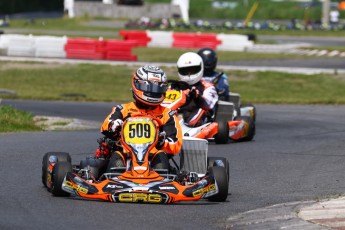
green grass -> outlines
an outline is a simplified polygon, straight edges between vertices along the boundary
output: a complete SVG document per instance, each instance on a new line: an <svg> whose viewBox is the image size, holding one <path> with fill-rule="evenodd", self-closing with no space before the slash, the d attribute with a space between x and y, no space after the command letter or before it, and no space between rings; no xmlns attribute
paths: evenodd
<svg viewBox="0 0 345 230"><path fill-rule="evenodd" d="M118 66L85 64L81 65L75 65L19 63L15 64L12 63L0 62L0 68L2 75L0 79L0 84L2 88L13 90L17 92L17 98L28 99L53 100L105 101L127 102L132 100L132 95L130 89L131 77L137 66ZM231 91L236 92L241 94L241 99L243 103L282 103L305 104L345 104L345 76L341 75L320 74L312 75L293 74L273 72L262 72L226 71L230 79ZM177 75L175 67L162 67L167 74L169 79L176 79ZM85 97L65 97L64 94L85 95Z"/></svg>
<svg viewBox="0 0 345 230"><path fill-rule="evenodd" d="M50 30L77 31L79 30L86 31L93 31L97 30L104 31L114 31L114 29L105 27L99 27L95 28L94 26L87 26L86 23L92 20L94 20L93 19L86 17L81 17L79 18L72 18L74 19L66 18L41 19L35 19L31 21L30 20L22 19L12 19L10 22L10 27L8 28L29 29L40 29L47 30L47 34Z"/></svg>
<svg viewBox="0 0 345 230"><path fill-rule="evenodd" d="M27 112L19 111L10 106L0 106L0 131L1 133L6 132L10 132L31 131L41 131L40 127L34 125L33 116L32 114Z"/></svg>

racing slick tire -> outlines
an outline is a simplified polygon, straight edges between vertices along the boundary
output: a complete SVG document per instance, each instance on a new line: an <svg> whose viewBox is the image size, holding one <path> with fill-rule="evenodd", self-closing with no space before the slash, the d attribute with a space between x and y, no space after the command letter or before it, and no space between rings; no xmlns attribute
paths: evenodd
<svg viewBox="0 0 345 230"><path fill-rule="evenodd" d="M48 152L44 154L42 162L42 182L45 187L47 187L47 180L48 166L49 162L48 161L50 156L54 155L55 156L58 158L58 162L67 161L67 162L71 162L71 158L69 154L70 153L64 152Z"/></svg>
<svg viewBox="0 0 345 230"><path fill-rule="evenodd" d="M228 159L227 159L223 157L209 157L208 156L207 161L208 168L210 168L214 166L218 166L225 167L227 176L228 184L230 180L230 178L229 163ZM220 161L222 162L219 162Z"/></svg>
<svg viewBox="0 0 345 230"><path fill-rule="evenodd" d="M218 188L218 193L208 198L209 201L214 202L222 202L226 201L228 194L228 184L227 175L225 167L217 166L212 166L209 171L214 177L216 181Z"/></svg>
<svg viewBox="0 0 345 230"><path fill-rule="evenodd" d="M235 141L239 142L246 141L250 141L254 138L255 134L255 129L256 129L254 120L250 117L246 116L238 116L240 117L236 117L235 120L243 120L249 124L247 136L242 138L238 140Z"/></svg>
<svg viewBox="0 0 345 230"><path fill-rule="evenodd" d="M54 196L62 197L66 197L70 195L70 194L62 190L62 184L66 175L67 172L72 172L72 165L70 162L64 161L66 162L57 162L54 167L53 169L52 176L52 186L51 191Z"/></svg>
<svg viewBox="0 0 345 230"><path fill-rule="evenodd" d="M224 144L228 143L229 137L229 131L228 120L224 119L220 119L216 121L218 124L218 130L217 134L214 135L214 139L216 144Z"/></svg>
<svg viewBox="0 0 345 230"><path fill-rule="evenodd" d="M98 180L101 175L106 171L107 163L108 165L108 160L93 158L95 157L88 157L85 159L80 161L80 169L89 169L90 171L90 172L95 179ZM82 178L88 180L92 178Z"/></svg>

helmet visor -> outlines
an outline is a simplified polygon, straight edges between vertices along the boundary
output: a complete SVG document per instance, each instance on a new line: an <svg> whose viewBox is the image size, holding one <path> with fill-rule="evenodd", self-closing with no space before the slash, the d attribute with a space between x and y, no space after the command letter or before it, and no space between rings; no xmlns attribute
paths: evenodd
<svg viewBox="0 0 345 230"><path fill-rule="evenodd" d="M187 76L195 74L200 72L201 70L201 65L197 66L193 66L185 67L178 68L178 71L180 75Z"/></svg>
<svg viewBox="0 0 345 230"><path fill-rule="evenodd" d="M166 93L167 87L168 87L167 83L163 83L148 81L138 80L134 80L134 84L137 89L145 92L158 93Z"/></svg>

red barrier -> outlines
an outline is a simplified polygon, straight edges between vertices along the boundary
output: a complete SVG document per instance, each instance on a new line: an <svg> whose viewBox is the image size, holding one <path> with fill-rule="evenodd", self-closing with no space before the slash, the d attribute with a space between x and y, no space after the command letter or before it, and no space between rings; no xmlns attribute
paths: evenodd
<svg viewBox="0 0 345 230"><path fill-rule="evenodd" d="M108 60L120 60L135 61L137 60L137 56L132 54L132 48L138 46L137 41L130 40L126 41L120 40L106 40L105 43L105 51L106 49L105 55L105 59Z"/></svg>
<svg viewBox="0 0 345 230"><path fill-rule="evenodd" d="M173 47L180 48L199 48L208 47L214 49L216 49L219 44L221 44L221 41L217 39L217 38L216 34L212 34L192 33L174 33L173 36L174 41L173 42Z"/></svg>
<svg viewBox="0 0 345 230"><path fill-rule="evenodd" d="M194 48L195 46L196 34L194 33L173 33L173 45L171 46L178 48Z"/></svg>
<svg viewBox="0 0 345 230"><path fill-rule="evenodd" d="M96 39L80 38L69 38L65 46L66 56L66 58L85 59L104 59L105 50L104 49L104 41Z"/></svg>
<svg viewBox="0 0 345 230"><path fill-rule="evenodd" d="M123 39L127 41L128 40L133 40L137 41L137 45L140 46L146 47L149 41L150 43L151 39L147 34L146 31L136 30L132 30L128 31L126 30L122 30L118 32L123 38Z"/></svg>
<svg viewBox="0 0 345 230"><path fill-rule="evenodd" d="M221 41L217 39L217 35L215 34L207 33L209 34L198 34L196 35L195 48L202 48L206 47L214 49L216 49L218 45L222 43Z"/></svg>

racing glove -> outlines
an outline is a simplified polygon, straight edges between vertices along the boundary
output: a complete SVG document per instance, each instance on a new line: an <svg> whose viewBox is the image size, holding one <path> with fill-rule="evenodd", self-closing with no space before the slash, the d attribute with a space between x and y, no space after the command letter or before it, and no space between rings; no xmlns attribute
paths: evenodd
<svg viewBox="0 0 345 230"><path fill-rule="evenodd" d="M159 133L158 141L156 145L156 149L160 150L163 146L165 142L166 138L166 132L164 131Z"/></svg>
<svg viewBox="0 0 345 230"><path fill-rule="evenodd" d="M197 99L200 95L200 93L198 89L194 86L193 85L192 89L191 89L189 94L191 98Z"/></svg>
<svg viewBox="0 0 345 230"><path fill-rule="evenodd" d="M109 123L108 130L108 131L113 132L119 131L119 130L121 127L123 123L124 122L120 119L117 119Z"/></svg>

